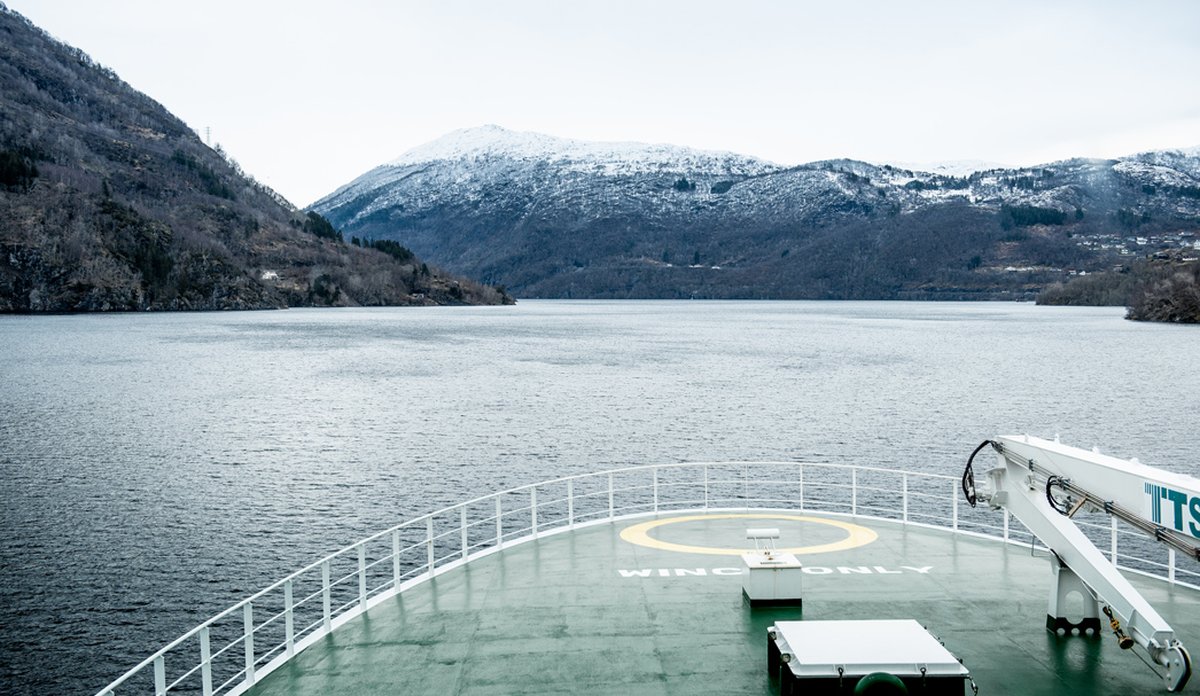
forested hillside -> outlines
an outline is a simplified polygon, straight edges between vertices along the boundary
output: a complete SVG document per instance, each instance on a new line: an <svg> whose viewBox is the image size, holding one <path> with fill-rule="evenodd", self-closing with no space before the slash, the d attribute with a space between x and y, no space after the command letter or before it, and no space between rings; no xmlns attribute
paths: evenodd
<svg viewBox="0 0 1200 696"><path fill-rule="evenodd" d="M1179 323L1200 323L1200 259L1189 252L1180 253L1160 252L1149 258L1112 270L1075 277L1068 282L1052 285L1037 297L1037 304L1089 306L1128 306L1127 319Z"/></svg>
<svg viewBox="0 0 1200 696"><path fill-rule="evenodd" d="M348 243L319 214L302 212L240 170L220 149L207 147L192 130L149 97L133 89L81 51L60 43L0 4L0 312L274 308L288 306L372 305L447 303L498 303L508 299L502 292L433 270L412 254Z"/></svg>

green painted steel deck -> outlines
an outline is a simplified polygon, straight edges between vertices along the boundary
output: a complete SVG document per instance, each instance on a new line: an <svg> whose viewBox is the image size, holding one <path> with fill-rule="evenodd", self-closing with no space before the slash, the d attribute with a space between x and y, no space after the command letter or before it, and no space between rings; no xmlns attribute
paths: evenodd
<svg viewBox="0 0 1200 696"><path fill-rule="evenodd" d="M1051 574L1045 552L942 531L873 520L827 517L838 523L853 522L876 532L878 539L852 548L800 555L806 567L803 609L749 607L741 597L740 557L719 552L746 550L745 528L768 525L782 528L781 548L835 544L849 533L839 526L755 512L751 518L723 515L667 515L595 525L518 544L454 568L381 603L336 630L263 679L249 691L256 696L323 694L761 694L774 692L765 667L766 628L777 619L917 619L967 665L982 694L1165 694L1160 678L1130 652L1121 651L1110 633L1097 637L1057 636L1044 628ZM1200 646L1200 591L1134 576L1133 583L1173 626L1184 645ZM667 520L645 533L653 541L706 548L706 554L631 544L620 532L650 519Z"/></svg>

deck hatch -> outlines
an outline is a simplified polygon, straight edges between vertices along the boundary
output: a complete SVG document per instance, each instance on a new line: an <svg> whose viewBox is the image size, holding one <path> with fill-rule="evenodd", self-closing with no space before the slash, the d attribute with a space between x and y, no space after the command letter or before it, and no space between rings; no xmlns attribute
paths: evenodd
<svg viewBox="0 0 1200 696"><path fill-rule="evenodd" d="M915 619L898 620L880 620L778 621L768 632L768 670L780 679L781 693L851 693L859 680L869 674L884 673L900 678L913 693L960 694L970 671Z"/></svg>

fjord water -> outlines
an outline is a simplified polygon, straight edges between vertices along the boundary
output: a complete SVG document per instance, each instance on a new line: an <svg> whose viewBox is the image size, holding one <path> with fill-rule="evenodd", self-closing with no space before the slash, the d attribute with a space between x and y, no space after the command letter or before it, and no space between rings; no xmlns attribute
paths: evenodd
<svg viewBox="0 0 1200 696"><path fill-rule="evenodd" d="M514 307L298 310L275 312L0 318L0 486L4 535L0 541L0 692L15 693L91 693L188 628L290 571L378 529L461 499L541 479L625 465L731 459L803 459L865 464L958 474L970 449L987 435L1028 432L1197 475L1195 440L1200 428L1200 333L1195 328L1127 322L1117 308L1066 308L997 303L613 302L524 301Z"/></svg>

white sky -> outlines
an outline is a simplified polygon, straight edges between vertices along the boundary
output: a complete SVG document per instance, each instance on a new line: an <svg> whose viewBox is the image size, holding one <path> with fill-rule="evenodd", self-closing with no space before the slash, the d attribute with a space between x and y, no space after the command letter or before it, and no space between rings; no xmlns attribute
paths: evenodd
<svg viewBox="0 0 1200 696"><path fill-rule="evenodd" d="M369 169L450 130L488 123L572 138L664 142L745 153L788 165L834 157L905 162L975 159L1018 165L1078 156L1110 156L1200 144L1200 2L1193 0L946 2L909 0L862 1L638 0L393 0L289 0L6 0L9 6L65 42L79 47L203 133L205 127L248 172L304 206Z"/></svg>

